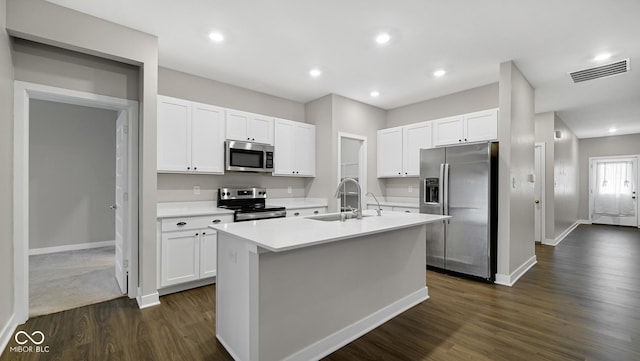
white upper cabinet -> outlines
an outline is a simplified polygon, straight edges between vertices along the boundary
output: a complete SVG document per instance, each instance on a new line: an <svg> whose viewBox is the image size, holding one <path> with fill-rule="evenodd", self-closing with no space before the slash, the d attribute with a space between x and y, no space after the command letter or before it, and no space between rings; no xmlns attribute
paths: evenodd
<svg viewBox="0 0 640 361"><path fill-rule="evenodd" d="M430 122L422 122L405 126L385 129L378 131L378 177L410 177L419 176L419 163L420 149L432 148L432 126Z"/></svg>
<svg viewBox="0 0 640 361"><path fill-rule="evenodd" d="M403 127L403 168L404 176L419 176L420 170L420 149L425 149L432 148L432 126L431 122L423 122Z"/></svg>
<svg viewBox="0 0 640 361"><path fill-rule="evenodd" d="M222 174L224 170L223 158L224 134L224 109L217 107L164 96L158 96L158 108L157 171L162 172L177 172L200 173Z"/></svg>
<svg viewBox="0 0 640 361"><path fill-rule="evenodd" d="M315 160L316 154L315 125L281 119L276 119L274 130L274 144L275 148L274 161L274 170L273 175L280 176L300 176L311 177L315 176Z"/></svg>
<svg viewBox="0 0 640 361"><path fill-rule="evenodd" d="M434 134L434 146L450 145L493 140L497 139L497 131L498 109L490 109L492 110L481 111L448 118L433 120Z"/></svg>
<svg viewBox="0 0 640 361"><path fill-rule="evenodd" d="M185 172L191 163L190 134L191 104L187 101L162 96L158 96L157 135L157 167L158 171L179 172Z"/></svg>
<svg viewBox="0 0 640 361"><path fill-rule="evenodd" d="M226 113L226 138L228 139L253 142L273 145L273 127L274 121L273 117L266 116L252 113L228 109Z"/></svg>
<svg viewBox="0 0 640 361"><path fill-rule="evenodd" d="M397 127L378 131L377 144L377 169L378 177L398 177L402 176L403 159L402 157L403 149L402 140L403 136L402 127Z"/></svg>
<svg viewBox="0 0 640 361"><path fill-rule="evenodd" d="M481 111L464 115L465 137L466 141L471 142L494 140L498 139L498 109L491 109L493 110Z"/></svg>

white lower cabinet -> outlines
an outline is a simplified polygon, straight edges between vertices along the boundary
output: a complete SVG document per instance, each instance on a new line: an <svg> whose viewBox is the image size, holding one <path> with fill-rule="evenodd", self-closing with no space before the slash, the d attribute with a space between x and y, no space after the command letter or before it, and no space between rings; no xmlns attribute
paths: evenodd
<svg viewBox="0 0 640 361"><path fill-rule="evenodd" d="M233 216L227 214L198 217L170 218L161 220L159 224L159 246L160 254L158 267L159 271L159 288L167 287L216 276L217 242L217 232L207 226L211 224L228 223L233 221Z"/></svg>
<svg viewBox="0 0 640 361"><path fill-rule="evenodd" d="M315 208L309 208L297 209L287 210L287 217L302 217L312 215L322 214L327 212L327 207L319 207Z"/></svg>
<svg viewBox="0 0 640 361"><path fill-rule="evenodd" d="M384 211L404 212L407 213L419 213L419 208L415 207L407 207L393 206L383 205L379 207L381 208L383 212ZM366 209L373 210L379 209L378 208L378 206L375 204L368 204Z"/></svg>

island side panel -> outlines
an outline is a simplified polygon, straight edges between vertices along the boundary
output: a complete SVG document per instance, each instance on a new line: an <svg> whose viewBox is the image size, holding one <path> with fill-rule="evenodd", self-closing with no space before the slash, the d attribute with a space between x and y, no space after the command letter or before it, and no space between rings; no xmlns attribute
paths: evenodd
<svg viewBox="0 0 640 361"><path fill-rule="evenodd" d="M290 360L307 360L323 357L395 315L428 298L425 270L425 225L365 236L284 252L259 253L259 361Z"/></svg>
<svg viewBox="0 0 640 361"><path fill-rule="evenodd" d="M216 296L216 336L235 360L255 360L251 356L252 351L257 351L251 344L255 339L256 333L252 331L252 320L256 323L256 314L250 311L258 308L252 300L257 294L256 286L257 257L254 244L244 239L219 231L217 245L217 273Z"/></svg>

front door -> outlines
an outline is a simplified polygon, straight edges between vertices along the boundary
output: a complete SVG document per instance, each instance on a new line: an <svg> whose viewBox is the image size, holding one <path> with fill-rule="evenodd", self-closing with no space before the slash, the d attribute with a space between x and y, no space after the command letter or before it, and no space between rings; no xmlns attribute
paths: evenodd
<svg viewBox="0 0 640 361"><path fill-rule="evenodd" d="M590 160L590 219L592 223L638 227L637 189L638 175L638 157L620 157L618 158L594 158Z"/></svg>

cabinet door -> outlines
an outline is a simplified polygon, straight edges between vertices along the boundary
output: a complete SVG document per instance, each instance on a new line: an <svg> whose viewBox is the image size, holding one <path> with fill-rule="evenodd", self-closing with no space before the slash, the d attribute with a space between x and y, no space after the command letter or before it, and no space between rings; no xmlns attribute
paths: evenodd
<svg viewBox="0 0 640 361"><path fill-rule="evenodd" d="M158 96L157 142L157 171L180 172L185 172L190 170L191 159L190 146L190 136L191 132L190 127L191 109L189 101L160 96Z"/></svg>
<svg viewBox="0 0 640 361"><path fill-rule="evenodd" d="M161 286L163 287L199 279L199 243L200 236L198 231L185 231L183 232L172 232L162 234L161 243Z"/></svg>
<svg viewBox="0 0 640 361"><path fill-rule="evenodd" d="M492 109L492 110L476 112L464 115L465 141L472 142L495 140L498 136L497 131L498 109Z"/></svg>
<svg viewBox="0 0 640 361"><path fill-rule="evenodd" d="M206 230L202 232L200 239L200 272L199 277L204 278L216 276L217 254L217 232L212 230Z"/></svg>
<svg viewBox="0 0 640 361"><path fill-rule="evenodd" d="M296 152L295 145L295 124L292 122L284 120L276 120L275 124L274 137L275 150L274 151L274 175L290 176L295 175L295 156Z"/></svg>
<svg viewBox="0 0 640 361"><path fill-rule="evenodd" d="M232 110L226 110L226 138L228 139L244 141L249 141L247 133L247 129L249 122L250 114L244 112Z"/></svg>
<svg viewBox="0 0 640 361"><path fill-rule="evenodd" d="M249 119L247 126L247 138L252 142L262 143L267 144L273 145L273 125L274 121L273 117L270 117L256 114L252 114Z"/></svg>
<svg viewBox="0 0 640 361"><path fill-rule="evenodd" d="M422 122L403 127L403 168L404 176L419 176L420 168L420 149L432 148L432 126L430 122Z"/></svg>
<svg viewBox="0 0 640 361"><path fill-rule="evenodd" d="M413 213L419 213L419 209L418 208L408 207L399 207L395 206L391 209L396 212Z"/></svg>
<svg viewBox="0 0 640 361"><path fill-rule="evenodd" d="M378 159L377 168L378 177L402 177L402 172L403 161L402 158L402 142L403 134L402 127L397 127L378 131L377 158Z"/></svg>
<svg viewBox="0 0 640 361"><path fill-rule="evenodd" d="M432 121L434 136L434 146L448 145L453 144L459 144L463 142L464 136L464 124L462 115L454 117L439 119Z"/></svg>
<svg viewBox="0 0 640 361"><path fill-rule="evenodd" d="M297 123L295 127L294 147L295 163L295 171L297 176L315 176L316 160L316 145L315 126L310 124L301 123Z"/></svg>
<svg viewBox="0 0 640 361"><path fill-rule="evenodd" d="M191 143L191 164L193 172L221 174L224 172L224 139L225 135L224 130L225 126L224 110L218 107L202 104L194 103L192 110Z"/></svg>

